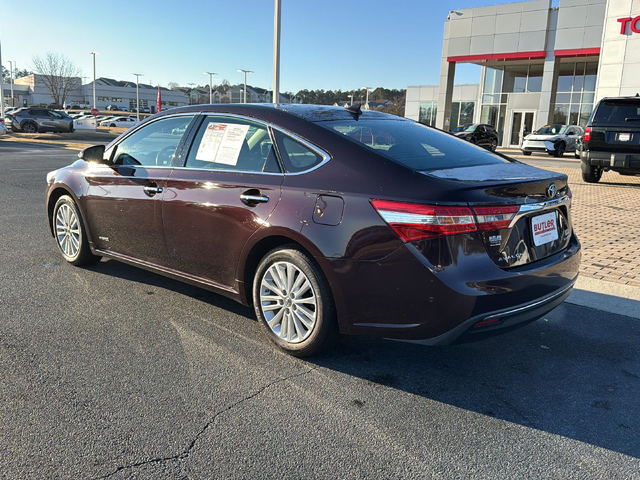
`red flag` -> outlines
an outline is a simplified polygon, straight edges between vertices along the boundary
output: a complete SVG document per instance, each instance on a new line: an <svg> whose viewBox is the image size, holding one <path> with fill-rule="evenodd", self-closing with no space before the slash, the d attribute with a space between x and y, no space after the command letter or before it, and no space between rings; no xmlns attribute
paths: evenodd
<svg viewBox="0 0 640 480"><path fill-rule="evenodd" d="M162 110L161 103L162 105L161 96L161 92L160 87L158 87L157 98L157 100L156 113L160 113Z"/></svg>

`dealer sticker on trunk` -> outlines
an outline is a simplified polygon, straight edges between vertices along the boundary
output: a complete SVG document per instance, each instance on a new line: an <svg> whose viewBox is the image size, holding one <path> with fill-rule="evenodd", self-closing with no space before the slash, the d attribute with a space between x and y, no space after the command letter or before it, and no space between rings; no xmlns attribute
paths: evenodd
<svg viewBox="0 0 640 480"><path fill-rule="evenodd" d="M531 219L532 226L534 245L539 246L546 244L558 239L557 218L556 212L546 214L537 216Z"/></svg>

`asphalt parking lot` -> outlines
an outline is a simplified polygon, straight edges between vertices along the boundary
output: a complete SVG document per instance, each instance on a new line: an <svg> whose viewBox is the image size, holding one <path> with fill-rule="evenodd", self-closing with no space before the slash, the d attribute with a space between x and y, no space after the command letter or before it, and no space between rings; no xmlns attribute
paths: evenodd
<svg viewBox="0 0 640 480"><path fill-rule="evenodd" d="M344 337L333 351L311 360L294 359L275 350L263 335L251 310L217 295L113 261L105 261L84 270L64 264L47 229L44 208L45 173L72 162L76 153L51 146L29 146L4 142L0 145L0 455L0 478L151 478L575 478L640 479L640 320L565 303L546 318L514 332L477 343L435 349L376 339Z"/></svg>

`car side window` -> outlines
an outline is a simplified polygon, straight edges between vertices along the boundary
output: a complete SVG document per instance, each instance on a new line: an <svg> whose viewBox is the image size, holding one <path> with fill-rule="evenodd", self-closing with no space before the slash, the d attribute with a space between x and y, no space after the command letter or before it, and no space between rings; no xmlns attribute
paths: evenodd
<svg viewBox="0 0 640 480"><path fill-rule="evenodd" d="M286 171L292 173L308 170L321 163L324 159L324 157L309 147L285 134L279 131L275 130L275 136L279 151L281 155Z"/></svg>
<svg viewBox="0 0 640 480"><path fill-rule="evenodd" d="M48 111L49 115L55 118L63 118L63 116L57 112L53 111Z"/></svg>
<svg viewBox="0 0 640 480"><path fill-rule="evenodd" d="M269 133L268 127L249 120L219 116L207 116L200 127L191 146L186 162L185 167L192 168L252 172L280 173L280 169Z"/></svg>
<svg viewBox="0 0 640 480"><path fill-rule="evenodd" d="M173 160L180 142L194 116L179 116L161 119L143 127L128 136L116 146L112 155L112 162L117 165L156 166L170 166Z"/></svg>

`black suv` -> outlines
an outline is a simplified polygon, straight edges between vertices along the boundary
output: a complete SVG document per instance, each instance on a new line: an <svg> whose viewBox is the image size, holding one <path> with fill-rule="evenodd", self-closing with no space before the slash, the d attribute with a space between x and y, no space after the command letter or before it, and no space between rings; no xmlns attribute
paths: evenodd
<svg viewBox="0 0 640 480"><path fill-rule="evenodd" d="M17 109L7 116L5 121L6 127L14 132L34 133L51 132L73 132L74 128L73 119L65 113L43 108L38 108L30 107Z"/></svg>
<svg viewBox="0 0 640 480"><path fill-rule="evenodd" d="M615 171L622 175L640 175L640 96L634 97L604 98L596 106L587 124L583 138L580 155L583 181L591 183L595 183L599 181L604 171Z"/></svg>
<svg viewBox="0 0 640 480"><path fill-rule="evenodd" d="M486 124L465 124L455 128L454 131L455 136L491 150L495 151L498 145L498 134L493 126Z"/></svg>

